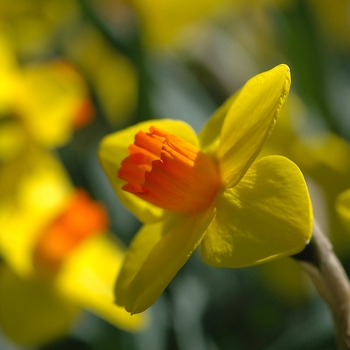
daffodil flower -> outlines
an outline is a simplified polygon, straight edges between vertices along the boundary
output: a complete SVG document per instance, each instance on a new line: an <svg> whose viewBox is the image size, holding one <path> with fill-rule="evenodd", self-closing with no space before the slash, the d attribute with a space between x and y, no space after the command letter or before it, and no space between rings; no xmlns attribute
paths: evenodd
<svg viewBox="0 0 350 350"><path fill-rule="evenodd" d="M39 64L25 65L21 67L17 65L15 54L7 37L0 30L0 74L2 78L0 84L0 120L5 116L16 115L16 119L2 121L6 130L2 132L3 126L1 124L0 134L3 139L8 133L8 123L11 129L18 129L19 124L29 139L46 147L51 147L62 145L68 141L71 136L73 129L87 125L93 119L94 109L91 102L87 85L80 74L66 61L58 59ZM6 158L8 151L1 149L0 158ZM18 148L12 136L11 148ZM19 138L17 144L22 142L23 134Z"/></svg>
<svg viewBox="0 0 350 350"><path fill-rule="evenodd" d="M74 190L59 161L47 152L36 150L29 153L26 163L23 159L19 160L19 167L12 167L6 177L5 168L0 169L1 184L0 189L0 250L3 260L0 264L0 327L9 338L18 343L29 345L42 344L64 335L79 315L82 308L88 309L118 327L128 331L136 331L145 327L146 315L134 318L123 309L114 304L113 285L120 268L124 253L124 248L107 229L108 221L105 211L101 204L95 202L82 190ZM16 178L15 184L10 176L15 171L22 170L22 176Z"/></svg>
<svg viewBox="0 0 350 350"><path fill-rule="evenodd" d="M273 69L253 77L239 92L231 97L213 116L198 135L185 122L169 120L152 120L138 124L105 137L102 141L99 154L102 165L120 199L144 224L133 240L127 252L115 289L116 302L132 314L141 312L153 304L174 276L200 244L203 260L211 266L232 268L254 265L300 252L310 240L312 228L312 210L307 188L302 174L297 166L286 158L279 156L269 156L254 162L262 147L272 130L280 110L287 97L290 86L290 71L286 65L279 65Z"/></svg>

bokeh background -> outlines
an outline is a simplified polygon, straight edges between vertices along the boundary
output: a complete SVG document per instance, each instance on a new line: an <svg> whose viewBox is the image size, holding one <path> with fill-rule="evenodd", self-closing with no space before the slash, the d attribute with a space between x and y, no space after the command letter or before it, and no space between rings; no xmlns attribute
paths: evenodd
<svg viewBox="0 0 350 350"><path fill-rule="evenodd" d="M108 213L110 231L127 246L140 224L119 202L99 164L97 157L98 144L104 135L141 121L156 118L172 118L187 121L198 132L217 107L254 75L285 62L291 67L292 91L263 154L282 154L293 160L302 170L308 182L316 217L348 272L350 268L350 236L335 210L337 195L350 187L350 1L344 0L82 0L1 0L0 7L0 236L6 236L8 227L15 223L23 234L27 229L40 230L47 215L54 217L51 207L52 193L42 190L39 197L33 189L43 183L42 174L55 174L58 167L71 188L84 188L94 201L102 202ZM131 333L114 326L85 309L64 334L35 344L20 344L12 339L2 327L1 320L15 315L0 310L0 350L38 349L43 350L75 349L100 350L328 350L335 349L333 323L328 309L296 262L289 258L260 266L241 269L216 269L205 265L195 253L148 313L148 327ZM4 240L0 238L1 266L12 265ZM27 305L25 301L14 312L25 319ZM44 210L32 223L38 201ZM8 203L17 204L9 217ZM26 214L21 216L16 209L24 206ZM39 313L31 322L41 322Z"/></svg>

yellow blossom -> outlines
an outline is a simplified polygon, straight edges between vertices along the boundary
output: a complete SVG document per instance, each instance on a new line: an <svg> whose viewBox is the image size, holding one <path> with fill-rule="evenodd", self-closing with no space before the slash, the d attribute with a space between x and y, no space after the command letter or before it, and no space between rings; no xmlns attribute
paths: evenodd
<svg viewBox="0 0 350 350"><path fill-rule="evenodd" d="M102 205L95 202L84 192L74 190L59 161L47 152L31 149L26 156L4 166L0 172L0 253L4 261L0 264L0 327L9 338L16 342L24 344L38 344L47 342L64 335L75 320L82 308L88 309L118 327L128 331L137 331L145 325L145 316L133 318L122 308L114 304L113 288L114 282L120 268L124 253L123 247L107 229L107 216Z"/></svg>
<svg viewBox="0 0 350 350"><path fill-rule="evenodd" d="M121 200L144 224L133 240L126 254L123 266L116 284L116 301L132 313L141 312L153 304L174 276L200 244L203 258L206 263L219 267L240 267L254 265L300 252L310 240L312 228L312 213L310 200L304 178L297 166L285 157L273 156L254 161L271 132L281 108L287 97L290 86L290 73L287 65L279 65L273 69L253 77L215 113L198 136L185 122L169 120L152 120L141 123L105 137L101 144L99 154L102 165Z"/></svg>
<svg viewBox="0 0 350 350"><path fill-rule="evenodd" d="M26 64L21 67L17 64L15 54L8 38L4 33L0 31L0 73L3 78L0 84L0 118L3 124L20 124L28 138L44 146L49 147L61 145L68 141L74 129L85 125L91 121L94 111L90 99L88 87L80 74L68 62L59 59L33 64ZM1 150L0 157L7 157L2 155L5 151ZM8 120L10 116L14 118L14 122ZM23 142L20 138L18 143Z"/></svg>

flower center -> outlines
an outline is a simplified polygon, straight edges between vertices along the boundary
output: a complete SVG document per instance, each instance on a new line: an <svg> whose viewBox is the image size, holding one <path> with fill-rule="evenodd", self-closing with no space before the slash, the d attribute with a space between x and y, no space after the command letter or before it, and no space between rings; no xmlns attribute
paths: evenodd
<svg viewBox="0 0 350 350"><path fill-rule="evenodd" d="M36 243L33 253L33 259L35 268L41 272L47 272L51 275L57 271L67 256L81 243L86 239L94 235L101 234L108 225L108 219L104 208L98 203L92 201L84 190L78 190L64 212L45 229Z"/></svg>
<svg viewBox="0 0 350 350"><path fill-rule="evenodd" d="M178 212L192 212L202 210L210 205L216 193L221 186L221 180L217 166L212 159L188 142L151 125L149 133L141 131L136 134L134 143L130 145L128 150L129 154L122 162L118 174L119 178L128 182L121 188L161 208Z"/></svg>

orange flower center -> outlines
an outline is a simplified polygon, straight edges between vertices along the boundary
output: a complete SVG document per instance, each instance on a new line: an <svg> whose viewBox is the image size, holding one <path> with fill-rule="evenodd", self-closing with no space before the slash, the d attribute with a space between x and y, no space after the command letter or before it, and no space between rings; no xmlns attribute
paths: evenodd
<svg viewBox="0 0 350 350"><path fill-rule="evenodd" d="M221 180L217 166L212 159L188 142L151 125L149 134L140 130L136 135L134 143L129 146L129 156L124 159L118 172L118 177L128 182L121 188L161 208L178 212L192 212L201 210L209 206L221 185Z"/></svg>
<svg viewBox="0 0 350 350"><path fill-rule="evenodd" d="M77 108L74 120L73 121L73 127L77 129L84 127L91 123L94 117L94 111L95 113L94 107L90 99L86 98L85 100L81 101L80 105Z"/></svg>
<svg viewBox="0 0 350 350"><path fill-rule="evenodd" d="M68 205L65 211L57 218L46 229L39 238L33 252L33 257L34 265L38 271L53 273L57 272L65 258L81 243L89 237L102 233L108 225L108 218L104 208L98 203L91 200L86 192L82 190L78 190Z"/></svg>

